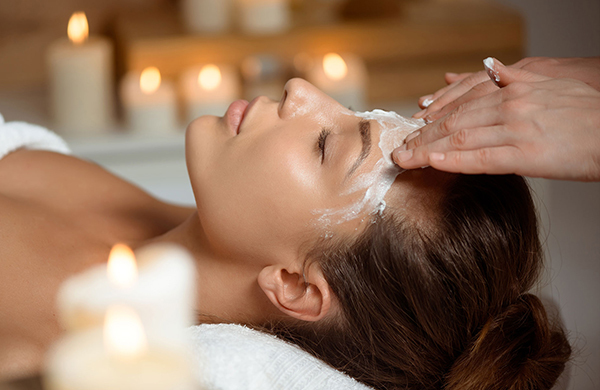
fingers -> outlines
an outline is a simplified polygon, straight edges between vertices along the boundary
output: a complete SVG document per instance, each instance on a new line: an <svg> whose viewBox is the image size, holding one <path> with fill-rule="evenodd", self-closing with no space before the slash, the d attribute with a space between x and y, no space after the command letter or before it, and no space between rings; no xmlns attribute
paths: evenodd
<svg viewBox="0 0 600 390"><path fill-rule="evenodd" d="M491 80L489 80L476 85L467 92L453 101L447 104L440 110L426 115L425 119L427 123L433 122L445 116L460 106L474 100L487 95L499 89Z"/></svg>
<svg viewBox="0 0 600 390"><path fill-rule="evenodd" d="M417 134L413 133L406 138L407 149L411 149L428 144L445 137L461 129L491 126L498 124L501 119L502 112L497 109L502 100L502 95L499 93L493 93L476 100L474 100L460 106L442 118L421 128Z"/></svg>
<svg viewBox="0 0 600 390"><path fill-rule="evenodd" d="M495 58L489 57L484 60L484 66L489 77L495 84L502 88L515 82L538 82L550 80L550 78L539 74L530 72L519 68L507 67Z"/></svg>
<svg viewBox="0 0 600 390"><path fill-rule="evenodd" d="M499 87L503 87L514 82L531 82L548 80L549 78L515 67L507 67L495 58L489 57L484 60L484 65L485 71L474 73L453 74L448 72L445 76L446 82L450 82L450 84L431 95L424 96L419 99L419 106L424 109L413 115L413 118L425 118L431 121L438 119L461 104L471 99L475 99L491 91L489 82L485 87L478 90L479 94L471 94L464 96L472 89L480 83L490 80ZM452 103L462 97L460 103ZM448 105L452 106L446 109ZM443 109L444 113L440 113Z"/></svg>
<svg viewBox="0 0 600 390"><path fill-rule="evenodd" d="M412 116L415 118L422 118L429 114L440 110L447 104L453 101L467 92L474 86L489 79L485 71L480 72L474 73L462 79L439 90L431 96L432 102L421 111Z"/></svg>
<svg viewBox="0 0 600 390"><path fill-rule="evenodd" d="M433 95L426 95L419 98L418 103L419 107L423 108L423 109L428 107L433 101Z"/></svg>
<svg viewBox="0 0 600 390"><path fill-rule="evenodd" d="M502 126L490 126L488 127L483 127L459 130L448 136L426 145L412 149L400 148L393 153L393 159L399 166L405 169L412 169L428 165L432 165L432 157L443 153L448 154L457 151L473 151L481 149L503 146L513 145L514 141L513 136Z"/></svg>
<svg viewBox="0 0 600 390"><path fill-rule="evenodd" d="M458 74L447 72L449 73L445 73L445 80L448 85L464 79L472 75L472 72Z"/></svg>
<svg viewBox="0 0 600 390"><path fill-rule="evenodd" d="M449 72L445 74L445 80L448 85L438 91L434 94L426 95L419 98L418 103L419 106L424 109L428 107L434 100L434 96L441 96L447 89L451 88L450 84L460 81L472 75L471 72L458 74Z"/></svg>
<svg viewBox="0 0 600 390"><path fill-rule="evenodd" d="M454 151L437 154L433 153L428 160L428 164L434 168L440 170L450 172L470 174L506 174L515 173L519 174L521 154L518 149L512 146L502 146L465 151Z"/></svg>

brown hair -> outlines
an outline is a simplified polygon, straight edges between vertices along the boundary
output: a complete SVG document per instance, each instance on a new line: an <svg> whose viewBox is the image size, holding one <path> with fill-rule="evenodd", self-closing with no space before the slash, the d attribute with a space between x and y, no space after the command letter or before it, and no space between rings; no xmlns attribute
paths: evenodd
<svg viewBox="0 0 600 390"><path fill-rule="evenodd" d="M429 224L420 223L405 210L401 213L389 209L356 240L325 240L311 252L310 260L318 261L339 303L339 312L335 320L318 324L299 324L293 327L276 327L273 331L299 345L336 368L377 389L550 389L562 371L572 351L561 328L551 324L539 299L528 292L536 282L542 263L542 255L533 203L526 182L520 176L479 176L457 175L450 180L436 206Z"/></svg>

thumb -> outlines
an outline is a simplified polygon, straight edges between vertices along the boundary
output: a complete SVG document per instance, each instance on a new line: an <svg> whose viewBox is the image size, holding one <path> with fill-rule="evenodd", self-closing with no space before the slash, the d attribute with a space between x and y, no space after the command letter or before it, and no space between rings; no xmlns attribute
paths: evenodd
<svg viewBox="0 0 600 390"><path fill-rule="evenodd" d="M523 69L511 67L507 67L498 60L489 56L483 62L489 77L498 87L502 88L514 82L536 82L548 80L548 77L527 71Z"/></svg>

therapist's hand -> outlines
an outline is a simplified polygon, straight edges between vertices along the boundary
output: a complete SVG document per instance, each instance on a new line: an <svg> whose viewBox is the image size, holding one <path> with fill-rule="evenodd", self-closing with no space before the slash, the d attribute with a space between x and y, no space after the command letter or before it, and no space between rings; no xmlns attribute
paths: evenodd
<svg viewBox="0 0 600 390"><path fill-rule="evenodd" d="M472 99L486 95L497 89L495 84L489 78L487 72L482 70L481 72L456 74L454 73L445 73L445 80L448 85L432 94L421 97L418 102L419 105L423 110L413 115L413 118L426 118L426 120L431 121L438 119L458 106L462 102L467 102L466 98ZM529 63L538 59L533 57L523 59L509 67L522 68ZM460 102L456 100L463 97ZM468 92L471 92L465 97Z"/></svg>
<svg viewBox="0 0 600 390"><path fill-rule="evenodd" d="M500 79L492 92L467 101L440 119L422 128L419 133L413 133L403 147L395 150L393 154L394 161L402 168L411 169L429 165L437 169L452 172L500 174L514 173L527 176L558 179L591 181L600 180L600 92L580 81L569 79L554 79L521 69L506 67L495 59L493 68Z"/></svg>
<svg viewBox="0 0 600 390"><path fill-rule="evenodd" d="M419 99L419 106L424 109L413 116L415 118L424 118L428 121L434 121L444 116L462 104L490 93L497 89L485 71L475 73L466 73L460 74L446 73L445 80L448 85L431 95L424 96ZM511 68L524 69L534 73L554 78L569 78L582 81L600 91L600 57L590 58L564 58L530 57L521 60L514 64L509 66Z"/></svg>

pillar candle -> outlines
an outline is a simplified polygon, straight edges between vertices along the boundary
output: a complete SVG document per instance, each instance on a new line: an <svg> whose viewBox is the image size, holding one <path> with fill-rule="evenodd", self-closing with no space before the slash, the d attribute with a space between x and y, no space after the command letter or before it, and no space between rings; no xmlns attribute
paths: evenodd
<svg viewBox="0 0 600 390"><path fill-rule="evenodd" d="M183 351L165 350L150 343L146 339L143 325L136 311L125 305L108 306L103 328L89 329L68 334L51 347L46 357L43 380L45 389L54 390L162 390L167 389L198 390L187 354Z"/></svg>
<svg viewBox="0 0 600 390"><path fill-rule="evenodd" d="M313 67L308 71L306 76L308 81L336 100L341 104L354 110L362 110L366 109L366 96L368 84L368 76L365 64L358 56L350 54L339 55L335 53L329 53L323 57L320 61L316 61Z"/></svg>
<svg viewBox="0 0 600 390"><path fill-rule="evenodd" d="M162 80L159 70L154 67L150 67L141 72L131 72L125 75L121 83L121 100L123 105L128 128L135 133L150 135L158 135L172 133L178 129L177 112L177 101L175 88L170 82Z"/></svg>
<svg viewBox="0 0 600 390"><path fill-rule="evenodd" d="M61 286L57 298L59 321L64 328L72 332L95 327L101 325L108 307L115 304L125 304L131 306L139 314L149 341L156 345L172 348L185 344L185 329L195 323L195 283L196 279L194 262L189 253L179 246L168 244L156 244L138 249L136 254L139 266L137 273L133 254L127 247L119 245L113 248L108 265L99 265L69 279Z"/></svg>
<svg viewBox="0 0 600 390"><path fill-rule="evenodd" d="M231 0L182 0L181 5L181 12L185 27L190 33L218 33L227 31L231 27L232 11Z"/></svg>
<svg viewBox="0 0 600 390"><path fill-rule="evenodd" d="M188 123L200 116L205 115L210 115L223 116L231 103L240 98L240 83L238 73L233 66L225 65L220 65L208 64L190 68L185 71L180 79L180 86L185 104L186 112L186 116Z"/></svg>
<svg viewBox="0 0 600 390"><path fill-rule="evenodd" d="M237 0L239 24L242 31L248 34L253 34L257 35L278 33L289 29L291 22L290 9L288 0Z"/></svg>
<svg viewBox="0 0 600 390"><path fill-rule="evenodd" d="M68 31L69 39L62 39L53 43L49 48L47 54L47 59L49 71L50 103L53 118L59 131L65 134L85 134L105 131L111 127L113 118L112 82L113 78L113 46L108 39L96 36L88 38L88 26L85 14L81 13L74 13L69 22Z"/></svg>

